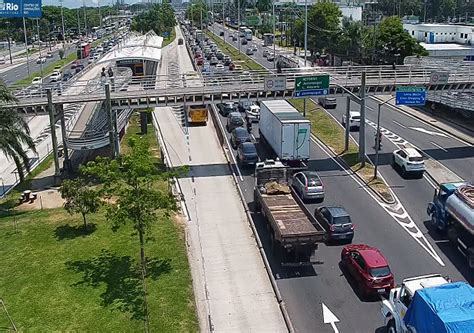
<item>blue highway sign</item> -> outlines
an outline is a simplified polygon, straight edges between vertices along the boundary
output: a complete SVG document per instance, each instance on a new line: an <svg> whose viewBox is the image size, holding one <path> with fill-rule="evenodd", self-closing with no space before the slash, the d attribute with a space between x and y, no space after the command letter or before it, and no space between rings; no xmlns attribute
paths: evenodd
<svg viewBox="0 0 474 333"><path fill-rule="evenodd" d="M298 97L315 96L328 95L329 91L329 89L315 89L313 90L296 91L294 96Z"/></svg>
<svg viewBox="0 0 474 333"><path fill-rule="evenodd" d="M426 104L426 87L418 87L402 86L396 88L396 105L418 106L421 105L421 106Z"/></svg>

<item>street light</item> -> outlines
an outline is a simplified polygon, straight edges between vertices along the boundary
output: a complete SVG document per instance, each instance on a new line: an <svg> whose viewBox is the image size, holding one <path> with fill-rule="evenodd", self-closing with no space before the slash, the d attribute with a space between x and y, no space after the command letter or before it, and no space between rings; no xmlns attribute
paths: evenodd
<svg viewBox="0 0 474 333"><path fill-rule="evenodd" d="M377 179L377 175L379 159L380 138L380 119L381 107L391 101L396 97L392 96L391 98L382 103L378 103L377 123L375 146L376 153L375 158L374 175L374 179Z"/></svg>
<svg viewBox="0 0 474 333"><path fill-rule="evenodd" d="M61 6L61 12L62 28L62 32L63 46L63 50L65 50L65 27L64 23L63 6L63 0L60 0Z"/></svg>
<svg viewBox="0 0 474 333"><path fill-rule="evenodd" d="M273 56L274 62L273 60L274 66L275 69L276 67L276 61L275 57L276 49L276 30L275 13L275 3L273 0L272 5L272 12L273 30Z"/></svg>

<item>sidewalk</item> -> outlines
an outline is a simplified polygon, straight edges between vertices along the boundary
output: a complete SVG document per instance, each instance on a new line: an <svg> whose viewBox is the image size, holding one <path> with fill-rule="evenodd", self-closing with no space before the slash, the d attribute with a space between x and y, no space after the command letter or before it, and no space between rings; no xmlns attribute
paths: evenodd
<svg viewBox="0 0 474 333"><path fill-rule="evenodd" d="M188 143L182 129L176 120L170 108L157 108L153 114L155 126L159 124L173 166L190 165L189 176L179 179L189 213L189 221L186 228L190 263L199 318L202 332L210 332L210 324L215 332L286 332L287 330L275 296L241 202L236 190L228 165L212 125L190 128Z"/></svg>

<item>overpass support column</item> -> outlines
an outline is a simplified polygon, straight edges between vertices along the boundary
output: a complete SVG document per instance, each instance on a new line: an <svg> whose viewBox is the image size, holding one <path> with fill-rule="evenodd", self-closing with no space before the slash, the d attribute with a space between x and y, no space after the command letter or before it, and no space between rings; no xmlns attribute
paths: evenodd
<svg viewBox="0 0 474 333"><path fill-rule="evenodd" d="M59 176L60 172L59 162L58 155L58 150L57 137L56 133L54 107L52 99L52 91L49 87L49 89L47 89L48 111L50 123L53 151L53 155L55 171L55 176Z"/></svg>
<svg viewBox="0 0 474 333"><path fill-rule="evenodd" d="M116 151L116 147L115 140L116 136L115 133L116 125L115 125L114 124L114 119L116 124L116 119L117 118L113 116L113 112L111 106L110 90L110 86L107 82L105 85L105 98L106 96L105 106L106 112L108 116L109 138L110 147L111 151L111 158L115 158L119 155Z"/></svg>
<svg viewBox="0 0 474 333"><path fill-rule="evenodd" d="M363 168L365 165L365 119L366 121L365 113L365 109L366 100L365 102L366 88L366 72L362 72L361 80L360 95L360 117L359 144L359 160Z"/></svg>
<svg viewBox="0 0 474 333"><path fill-rule="evenodd" d="M350 110L351 100L349 96L347 96L346 106L345 127L345 151L348 151L349 149L349 143L350 127L350 123L349 118L350 120Z"/></svg>
<svg viewBox="0 0 474 333"><path fill-rule="evenodd" d="M67 141L66 126L65 122L63 104L56 104L55 106L58 116L59 114L61 127L63 146L64 162L63 167L65 170L70 171L71 169L71 163L69 157L69 153L67 145Z"/></svg>

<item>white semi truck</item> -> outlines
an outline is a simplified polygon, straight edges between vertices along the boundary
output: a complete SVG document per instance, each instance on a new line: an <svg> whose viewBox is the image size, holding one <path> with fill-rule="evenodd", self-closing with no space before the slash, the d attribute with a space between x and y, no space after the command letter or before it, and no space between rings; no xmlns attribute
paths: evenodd
<svg viewBox="0 0 474 333"><path fill-rule="evenodd" d="M438 274L404 279L402 285L391 290L387 300L383 300L381 310L388 333L473 333L474 325L474 288L463 282L452 283L445 278Z"/></svg>
<svg viewBox="0 0 474 333"><path fill-rule="evenodd" d="M275 100L271 101L265 101L260 103L260 119L259 126L260 142L268 144L272 149L277 157L288 166L295 168L306 168L306 163L310 157L310 149L311 125L310 121L301 115L291 104L284 100Z"/></svg>

